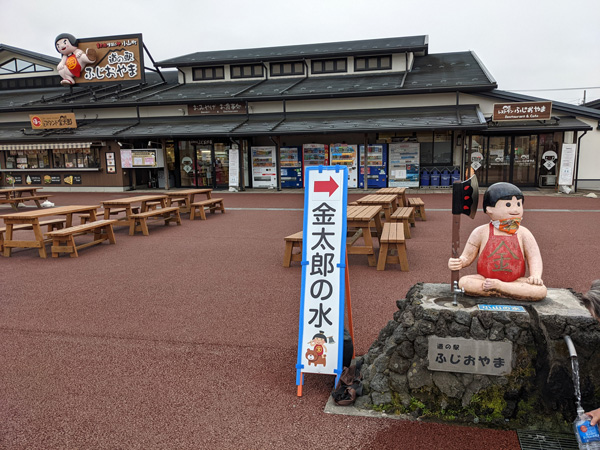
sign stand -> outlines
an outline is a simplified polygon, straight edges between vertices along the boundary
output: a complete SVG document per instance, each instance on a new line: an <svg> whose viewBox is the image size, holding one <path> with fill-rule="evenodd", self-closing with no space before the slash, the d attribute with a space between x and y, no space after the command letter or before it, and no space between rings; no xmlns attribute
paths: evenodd
<svg viewBox="0 0 600 450"><path fill-rule="evenodd" d="M327 166L307 167L305 174L306 185L304 212L301 299L299 321L298 354L296 368L297 395L302 397L302 390L304 373L315 373L336 375L336 385L343 371L343 355L346 289L349 297L349 278L347 268L346 242L347 226L347 194L348 172L347 166ZM349 326L353 337L352 313L348 310Z"/></svg>

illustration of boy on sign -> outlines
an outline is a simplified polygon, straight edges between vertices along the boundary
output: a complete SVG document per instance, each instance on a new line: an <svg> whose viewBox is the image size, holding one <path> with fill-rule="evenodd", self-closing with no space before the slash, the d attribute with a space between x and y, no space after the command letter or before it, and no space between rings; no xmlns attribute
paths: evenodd
<svg viewBox="0 0 600 450"><path fill-rule="evenodd" d="M312 347L312 349L307 349L305 356L306 356L309 365L313 364L316 366L320 364L326 367L326 355L327 349L325 345L327 338L324 334L323 331L319 331L319 333L315 334L312 340L308 342L308 345Z"/></svg>
<svg viewBox="0 0 600 450"><path fill-rule="evenodd" d="M80 49L77 48L78 41L73 35L66 33L62 33L56 37L55 44L57 51L62 55L61 60L57 67L58 72L62 79L60 83L63 85L75 85L75 77L79 77L81 73L86 66L95 62L97 57L96 52L93 48L88 48L85 53Z"/></svg>
<svg viewBox="0 0 600 450"><path fill-rule="evenodd" d="M490 223L476 228L471 234L460 257L449 259L448 266L450 270L459 270L470 265L478 257L477 274L460 277L459 285L468 296L493 296L513 298L521 300L538 301L546 297L547 290L542 279L543 263L538 245L532 233L526 228L520 225L523 215L523 207L524 197L519 188L509 183L500 182L490 186L484 195L483 210L491 219ZM525 277L527 265L529 269L529 276Z"/></svg>

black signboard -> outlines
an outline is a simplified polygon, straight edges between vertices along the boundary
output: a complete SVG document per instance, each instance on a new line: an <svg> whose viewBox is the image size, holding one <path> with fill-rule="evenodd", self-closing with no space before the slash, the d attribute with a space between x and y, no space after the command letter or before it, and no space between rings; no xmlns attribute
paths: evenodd
<svg viewBox="0 0 600 450"><path fill-rule="evenodd" d="M42 184L41 177L40 175L27 175L25 180L26 184L31 185L37 185Z"/></svg>
<svg viewBox="0 0 600 450"><path fill-rule="evenodd" d="M82 184L82 182L81 175L64 175L63 178L64 183L71 185L76 184Z"/></svg>
<svg viewBox="0 0 600 450"><path fill-rule="evenodd" d="M43 180L44 180L44 184L61 184L61 179L60 175L44 175Z"/></svg>

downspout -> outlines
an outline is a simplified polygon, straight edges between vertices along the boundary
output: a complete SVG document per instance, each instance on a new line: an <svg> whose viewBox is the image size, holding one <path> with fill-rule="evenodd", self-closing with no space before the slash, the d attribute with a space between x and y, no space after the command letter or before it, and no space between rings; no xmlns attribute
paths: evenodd
<svg viewBox="0 0 600 450"><path fill-rule="evenodd" d="M575 170L575 178L574 191L576 194L577 190L578 174L579 165L580 145L581 139L586 135L588 131L586 129L583 134L578 138L577 149L577 156L576 154L577 160L577 164Z"/></svg>
<svg viewBox="0 0 600 450"><path fill-rule="evenodd" d="M364 191L368 191L368 168L367 164L368 140L368 135L366 132L364 135L364 148L363 169L363 170ZM360 171L360 167L359 165L359 169Z"/></svg>

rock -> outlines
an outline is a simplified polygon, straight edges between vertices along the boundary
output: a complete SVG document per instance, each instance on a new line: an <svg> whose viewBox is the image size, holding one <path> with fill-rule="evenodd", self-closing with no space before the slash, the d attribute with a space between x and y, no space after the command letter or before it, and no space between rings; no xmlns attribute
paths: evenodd
<svg viewBox="0 0 600 450"><path fill-rule="evenodd" d="M465 391L465 387L458 377L454 374L449 372L434 372L432 378L435 385L439 388L442 393L451 398L456 398L461 399Z"/></svg>
<svg viewBox="0 0 600 450"><path fill-rule="evenodd" d="M478 317L473 317L471 324L470 333L473 338L482 340L486 338L487 337L487 333L485 329L483 327Z"/></svg>
<svg viewBox="0 0 600 450"><path fill-rule="evenodd" d="M391 403L392 401L392 395L390 391L382 393L374 391L371 394L372 405L386 405Z"/></svg>
<svg viewBox="0 0 600 450"><path fill-rule="evenodd" d="M432 384L432 373L426 366L427 360L423 359L419 359L413 363L407 373L408 382L410 389L418 389L424 386L428 386Z"/></svg>

